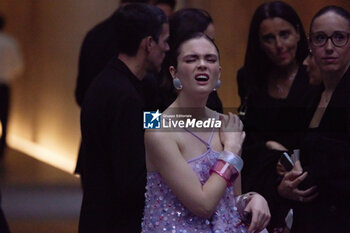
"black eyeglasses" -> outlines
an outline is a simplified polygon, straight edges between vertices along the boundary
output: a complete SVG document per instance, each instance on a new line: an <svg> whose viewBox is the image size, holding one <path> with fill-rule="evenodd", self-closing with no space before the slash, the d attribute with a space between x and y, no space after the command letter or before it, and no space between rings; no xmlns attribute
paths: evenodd
<svg viewBox="0 0 350 233"><path fill-rule="evenodd" d="M321 47L325 45L328 41L329 38L335 47L342 47L346 45L347 44L349 39L350 33L345 32L341 31L336 31L330 36L323 32L313 33L310 36L310 40L311 44L317 47Z"/></svg>

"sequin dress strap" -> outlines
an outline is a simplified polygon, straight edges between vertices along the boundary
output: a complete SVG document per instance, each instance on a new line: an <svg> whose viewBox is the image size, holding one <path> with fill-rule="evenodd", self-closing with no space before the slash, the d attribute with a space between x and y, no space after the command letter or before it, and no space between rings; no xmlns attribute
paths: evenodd
<svg viewBox="0 0 350 233"><path fill-rule="evenodd" d="M211 131L210 138L209 136L208 144L210 145L212 139L214 134L215 127L213 127ZM218 114L215 110L215 122L217 120L219 115Z"/></svg>
<svg viewBox="0 0 350 233"><path fill-rule="evenodd" d="M198 139L203 143L206 145L207 149L210 149L211 148L210 145L212 139L214 134L214 131L215 127L213 127L211 131L211 133L209 137L208 141L206 141L199 136L193 132L186 128L184 128L184 129ZM216 121L218 117L218 113L216 111L215 113L215 121Z"/></svg>

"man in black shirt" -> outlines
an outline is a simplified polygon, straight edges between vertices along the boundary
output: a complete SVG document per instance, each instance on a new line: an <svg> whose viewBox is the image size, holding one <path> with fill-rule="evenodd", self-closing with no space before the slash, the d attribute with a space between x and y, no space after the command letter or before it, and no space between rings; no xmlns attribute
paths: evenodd
<svg viewBox="0 0 350 233"><path fill-rule="evenodd" d="M144 196L146 180L146 171L143 138L142 113L144 102L142 81L147 72L159 72L165 54L169 49L167 42L169 31L166 17L160 9L144 4L129 4L117 10L115 30L118 35L117 42L119 46L119 53L118 58L112 60L92 82L87 92L82 106L81 119L82 141L81 149L82 157L81 166L83 190L83 200L80 218L79 233L92 232L106 233L115 232L140 232L144 203Z"/></svg>
<svg viewBox="0 0 350 233"><path fill-rule="evenodd" d="M75 98L77 103L81 108L83 101L84 97L89 86L94 78L99 74L112 58L117 56L118 52L117 39L118 35L115 30L116 18L115 16L117 11L115 11L112 15L91 29L86 35L83 41L81 49L79 58L78 75L76 85L75 94ZM148 3L150 0L121 0L121 6L124 6L130 3Z"/></svg>
<svg viewBox="0 0 350 233"><path fill-rule="evenodd" d="M87 90L93 80L105 67L112 58L118 56L118 49L117 42L118 34L115 29L115 26L117 22L116 17L116 10L112 15L91 29L85 37L82 44L79 58L78 73L75 91L75 100L79 107L81 107ZM131 3L148 3L150 0L121 0L121 7ZM77 165L75 171L81 175L81 151L79 151Z"/></svg>

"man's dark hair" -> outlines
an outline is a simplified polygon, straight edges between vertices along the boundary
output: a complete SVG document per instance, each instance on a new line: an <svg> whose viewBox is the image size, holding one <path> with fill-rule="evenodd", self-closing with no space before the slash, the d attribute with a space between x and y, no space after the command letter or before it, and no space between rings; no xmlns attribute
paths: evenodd
<svg viewBox="0 0 350 233"><path fill-rule="evenodd" d="M0 31L2 31L4 29L6 21L5 20L4 16L2 15L0 15Z"/></svg>
<svg viewBox="0 0 350 233"><path fill-rule="evenodd" d="M158 40L163 28L163 24L167 22L167 18L161 9L156 7L144 4L136 3L134 4L129 4L121 8L117 11L115 16L116 24L117 41L119 52L131 56L135 56L138 50L140 43L145 37L150 36L158 43Z"/></svg>
<svg viewBox="0 0 350 233"><path fill-rule="evenodd" d="M155 6L159 4L164 4L169 5L172 10L174 10L176 5L176 0L156 0L153 5L155 5Z"/></svg>

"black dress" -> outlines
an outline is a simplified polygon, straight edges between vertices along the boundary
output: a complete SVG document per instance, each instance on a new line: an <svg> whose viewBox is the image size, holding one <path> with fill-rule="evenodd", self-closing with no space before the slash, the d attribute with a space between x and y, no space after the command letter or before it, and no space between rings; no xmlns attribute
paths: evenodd
<svg viewBox="0 0 350 233"><path fill-rule="evenodd" d="M315 184L318 188L319 196L310 203L295 203L294 210L294 220L292 232L299 233L328 233L332 232L339 233L346 233L350 232L350 71L348 70L336 88L321 120L318 128L309 129L302 143L301 150L301 161L303 169L309 173L307 179L298 186L302 189L306 189ZM323 88L319 88L319 93L313 104L313 110L310 115L313 115L319 102Z"/></svg>
<svg viewBox="0 0 350 233"><path fill-rule="evenodd" d="M309 85L307 73L304 67L299 67L299 70L295 78L287 98L283 99L272 98L267 91L267 87L254 88L247 86L245 80L249 79L244 68L238 72L239 92L246 108L246 114L243 120L246 137L242 151L242 157L244 161L244 167L242 173L242 192L256 191L265 197L268 202L272 217L268 229L270 232L275 228L280 228L284 226L284 219L289 209L288 203L277 194L277 184L280 179L276 171L276 165L281 155L281 151L270 150L265 146L266 142L270 140L276 141L283 145L290 150L299 148L301 139L307 126L308 119L306 115L308 103L312 94L312 87Z"/></svg>

